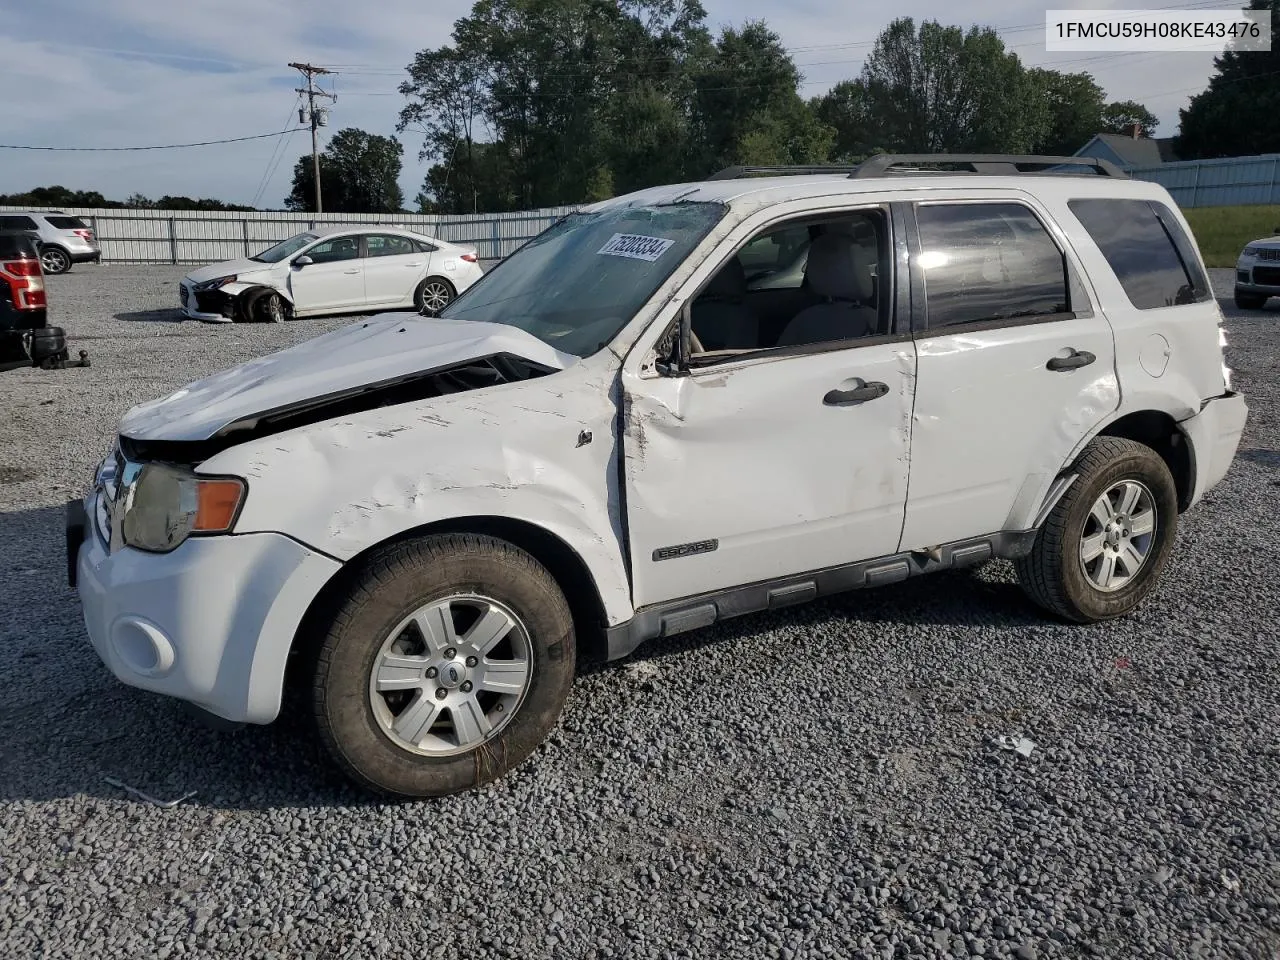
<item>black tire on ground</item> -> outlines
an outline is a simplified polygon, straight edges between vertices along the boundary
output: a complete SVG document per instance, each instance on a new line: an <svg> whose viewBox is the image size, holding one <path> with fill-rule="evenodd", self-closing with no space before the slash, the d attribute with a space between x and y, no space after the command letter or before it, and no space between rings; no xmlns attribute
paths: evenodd
<svg viewBox="0 0 1280 960"><path fill-rule="evenodd" d="M316 649L311 689L314 715L321 739L338 765L358 783L378 793L401 798L444 796L478 786L500 777L528 757L556 724L573 682L576 651L574 625L566 599L556 581L533 557L508 542L486 536L452 534L428 536L396 545L373 555L350 583ZM482 595L507 607L524 624L529 640L530 680L523 698L508 721L470 751L449 756L426 756L397 745L379 723L370 700L370 679L383 643L403 620L431 601L459 594Z"/></svg>
<svg viewBox="0 0 1280 960"><path fill-rule="evenodd" d="M1175 544L1178 515L1178 499L1174 480L1165 462L1152 448L1128 439L1101 436L1087 445L1073 467L1079 476L1052 511L1039 532L1029 554L1015 562L1019 583L1032 600L1051 613L1078 623L1090 623L1125 616L1134 610L1156 586ZM1155 513L1155 526L1146 560L1126 584L1113 592L1102 591L1088 578L1081 556L1081 542L1093 507L1104 492L1123 480L1134 480L1144 485L1150 493Z"/></svg>
<svg viewBox="0 0 1280 960"><path fill-rule="evenodd" d="M279 294L271 290L264 290L253 295L253 299L248 304L245 311L251 320L261 322L280 323L285 321L288 316L288 309L284 300Z"/></svg>
<svg viewBox="0 0 1280 960"><path fill-rule="evenodd" d="M1268 299L1265 295L1249 294L1237 291L1234 295L1234 300L1236 307L1240 309L1253 310L1262 309Z"/></svg>
<svg viewBox="0 0 1280 960"><path fill-rule="evenodd" d="M71 268L72 262L69 254L60 247L48 245L42 247L40 251L41 266L44 273L50 275L57 275L67 273Z"/></svg>
<svg viewBox="0 0 1280 960"><path fill-rule="evenodd" d="M418 313L424 313L429 301L435 304L434 309L443 309L456 295L456 290L450 282L442 277L432 276L421 281L414 293L414 306Z"/></svg>

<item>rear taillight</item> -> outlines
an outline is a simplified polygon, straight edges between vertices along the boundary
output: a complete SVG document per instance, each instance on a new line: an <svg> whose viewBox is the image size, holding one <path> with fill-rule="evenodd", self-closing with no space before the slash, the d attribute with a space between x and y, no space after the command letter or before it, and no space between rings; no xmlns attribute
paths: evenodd
<svg viewBox="0 0 1280 960"><path fill-rule="evenodd" d="M478 257L476 253L472 252L461 255L460 259L470 263L478 263Z"/></svg>
<svg viewBox="0 0 1280 960"><path fill-rule="evenodd" d="M33 310L47 307L47 302L44 279L38 260L31 259L0 262L0 276L8 285L13 305L17 310Z"/></svg>
<svg viewBox="0 0 1280 960"><path fill-rule="evenodd" d="M94 239L92 230L86 229L77 229L73 231L78 237L90 242Z"/></svg>

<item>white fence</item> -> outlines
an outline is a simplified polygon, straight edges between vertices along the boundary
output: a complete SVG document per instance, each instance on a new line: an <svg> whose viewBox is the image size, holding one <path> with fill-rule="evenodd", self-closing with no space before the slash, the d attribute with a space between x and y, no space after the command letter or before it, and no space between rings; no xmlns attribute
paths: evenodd
<svg viewBox="0 0 1280 960"><path fill-rule="evenodd" d="M1182 208L1217 206L1280 204L1280 153L1257 156L1176 162L1127 168L1133 178L1162 184Z"/></svg>
<svg viewBox="0 0 1280 960"><path fill-rule="evenodd" d="M60 211L83 218L92 226L103 248L103 262L179 263L209 263L252 255L311 227L347 224L399 225L447 241L474 244L481 259L494 260L504 257L575 208L561 207L514 213L471 216L334 214L278 213L203 211L171 211L151 209L98 209L66 207ZM20 208L0 206L0 210L15 210Z"/></svg>

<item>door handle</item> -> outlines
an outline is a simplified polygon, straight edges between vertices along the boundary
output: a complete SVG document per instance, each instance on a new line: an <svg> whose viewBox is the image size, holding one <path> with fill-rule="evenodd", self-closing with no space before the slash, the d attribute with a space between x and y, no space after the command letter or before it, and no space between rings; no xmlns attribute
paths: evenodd
<svg viewBox="0 0 1280 960"><path fill-rule="evenodd" d="M359 269L351 269L343 271L345 275L354 275L360 273Z"/></svg>
<svg viewBox="0 0 1280 960"><path fill-rule="evenodd" d="M411 262L404 265L407 267L414 268L422 266L421 262Z"/></svg>
<svg viewBox="0 0 1280 960"><path fill-rule="evenodd" d="M1075 369L1092 364L1096 359L1095 355L1087 351L1081 351L1073 349L1071 355L1065 358L1055 357L1050 359L1046 364L1046 368L1051 371L1059 371Z"/></svg>
<svg viewBox="0 0 1280 960"><path fill-rule="evenodd" d="M886 395L889 391L888 385L882 382L871 382L850 390L831 390L823 398L823 404L834 406L847 406L860 404Z"/></svg>

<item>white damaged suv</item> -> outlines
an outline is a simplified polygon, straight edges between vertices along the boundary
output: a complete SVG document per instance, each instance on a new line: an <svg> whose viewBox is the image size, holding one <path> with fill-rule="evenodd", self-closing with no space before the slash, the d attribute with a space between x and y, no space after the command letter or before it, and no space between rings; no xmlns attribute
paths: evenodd
<svg viewBox="0 0 1280 960"><path fill-rule="evenodd" d="M487 782L524 760L554 727L582 656L624 657L643 642L748 613L999 557L1012 559L1028 595L1049 613L1081 624L1127 615L1154 590L1174 548L1178 519L1228 472L1247 416L1224 361L1222 318L1186 223L1165 190L1086 158L884 157L851 169L733 169L704 182L653 188L586 207L542 233L433 317L382 315L213 376L129 412L87 498L68 504L68 560L94 649L122 682L183 700L222 720L264 724L279 716L287 683L306 692L320 736L338 763L362 785L399 797L442 795ZM746 283L791 268L798 230L808 236L806 269L775 284Z"/></svg>

